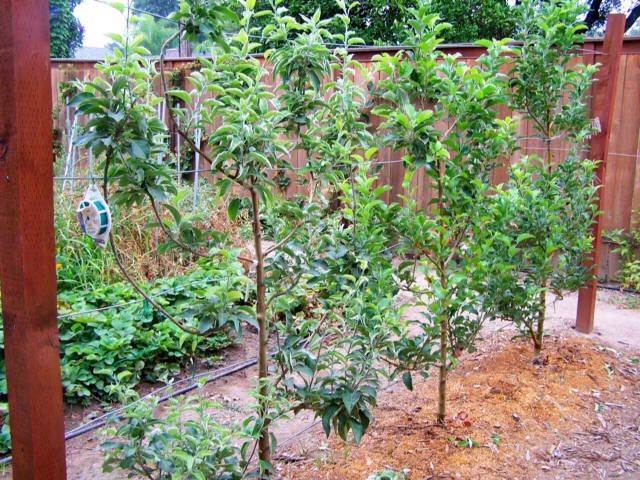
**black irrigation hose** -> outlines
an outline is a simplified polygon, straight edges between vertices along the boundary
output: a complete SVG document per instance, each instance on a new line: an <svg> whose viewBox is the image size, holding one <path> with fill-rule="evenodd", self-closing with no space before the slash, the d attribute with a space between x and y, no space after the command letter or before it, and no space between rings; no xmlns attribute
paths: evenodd
<svg viewBox="0 0 640 480"><path fill-rule="evenodd" d="M621 292L632 294L640 295L640 291L638 290L633 289L629 288L622 288L619 286L614 285L610 284L598 284L597 287L602 289Z"/></svg>

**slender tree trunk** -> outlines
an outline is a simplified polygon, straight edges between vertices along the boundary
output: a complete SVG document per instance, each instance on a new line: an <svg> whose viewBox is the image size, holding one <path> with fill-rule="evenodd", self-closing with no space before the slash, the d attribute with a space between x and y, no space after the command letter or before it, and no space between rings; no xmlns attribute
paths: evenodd
<svg viewBox="0 0 640 480"><path fill-rule="evenodd" d="M546 287L547 283L545 279L542 284L542 289L539 296L538 315L535 335L534 342L534 362L538 360L541 354L543 344L544 330L544 326L546 310Z"/></svg>
<svg viewBox="0 0 640 480"><path fill-rule="evenodd" d="M446 312L446 308L443 308L439 319L440 327L440 359L439 376L438 405L437 424L445 426L446 406L447 372L448 342L448 320ZM446 165L442 160L439 161L438 200L439 216L443 215L444 202L443 195L443 185ZM445 293L447 290L447 279L445 273L446 264L443 258L439 263L440 286ZM441 255L445 251L444 244L445 242L443 233L440 231L439 236Z"/></svg>
<svg viewBox="0 0 640 480"><path fill-rule="evenodd" d="M439 378L438 401L438 405L437 424L444 426L445 424L446 412L447 387L447 376L448 336L448 323L446 315L443 314L440 320L440 357Z"/></svg>
<svg viewBox="0 0 640 480"><path fill-rule="evenodd" d="M268 377L268 323L266 317L266 290L264 264L264 256L262 246L262 236L260 220L260 201L258 193L255 188L250 189L253 213L253 232L255 252L255 257L257 262L256 271L257 292L256 313L259 332L259 348L258 361L260 388L259 416L264 419L264 426L261 431L258 445L259 459L265 462L271 463L271 453L268 423L266 416L268 408L266 400L268 393L268 387L266 381Z"/></svg>

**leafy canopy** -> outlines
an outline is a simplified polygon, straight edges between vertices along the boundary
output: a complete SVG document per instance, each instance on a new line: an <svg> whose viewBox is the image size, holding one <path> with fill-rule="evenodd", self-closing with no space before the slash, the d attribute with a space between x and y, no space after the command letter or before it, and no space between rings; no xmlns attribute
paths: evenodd
<svg viewBox="0 0 640 480"><path fill-rule="evenodd" d="M75 7L80 4L82 0L50 0L49 4L50 12L50 27L51 57L56 58L68 58L73 57L77 49L82 45L84 34L84 30L78 19L73 14Z"/></svg>

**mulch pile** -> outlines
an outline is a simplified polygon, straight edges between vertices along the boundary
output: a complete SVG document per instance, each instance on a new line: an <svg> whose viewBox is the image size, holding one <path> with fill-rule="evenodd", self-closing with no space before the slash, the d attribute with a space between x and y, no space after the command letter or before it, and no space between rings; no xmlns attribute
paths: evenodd
<svg viewBox="0 0 640 480"><path fill-rule="evenodd" d="M374 412L376 420L359 445L343 442L334 436L327 442L320 428L316 427L292 446L284 457L294 461L279 464L278 469L282 479L311 480L366 480L372 473L390 469L397 471L407 469L407 480L504 478L513 479L640 478L640 366L633 354L617 352L585 339L552 337L546 340L543 365L533 365L531 345L524 341L512 341L505 335L496 335L481 343L479 352L465 356L450 376L448 410L451 415L445 428L436 426L437 385L435 376L423 381L414 381L414 392L409 392L399 385L381 395L378 407Z"/></svg>

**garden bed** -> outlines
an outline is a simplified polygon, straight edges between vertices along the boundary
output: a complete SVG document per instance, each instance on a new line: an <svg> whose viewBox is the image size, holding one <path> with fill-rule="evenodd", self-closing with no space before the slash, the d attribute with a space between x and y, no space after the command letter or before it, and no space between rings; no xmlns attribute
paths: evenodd
<svg viewBox="0 0 640 480"><path fill-rule="evenodd" d="M633 354L620 353L587 339L556 336L549 338L545 348L544 365L532 365L530 343L522 341L511 342L510 336L503 332L480 343L480 351L469 356L451 375L449 414L446 429L435 425L437 390L436 378L415 382L415 391L409 392L400 383L385 393L374 413L376 420L360 445L343 442L333 436L326 444L320 441L321 427L316 427L291 444L283 458L291 462L281 468L282 478L313 480L363 480L375 472L408 469L406 479L505 478L637 478L640 471L640 368Z"/></svg>
<svg viewBox="0 0 640 480"><path fill-rule="evenodd" d="M463 478L637 478L640 466L640 367L636 362L640 354L640 333L632 327L640 317L637 310L621 310L616 292L602 291L598 308L598 333L604 343L574 336L571 317L575 309L575 295L569 295L562 302L548 304L549 326L555 334L547 339L545 347L545 365L533 366L531 345L525 341L510 341L514 330L495 333L501 326L499 322L490 322L476 354L465 354L461 363L451 374L449 414L455 416L444 430L434 426L437 394L436 377L423 381L414 378L414 392L408 392L401 382L380 393L378 408L373 412L376 420L360 445L342 442L334 436L327 440L320 425L312 426L312 415L307 412L286 422L279 422L275 431L279 442L277 467L282 479L309 480L366 480L371 473L391 468L397 470L410 469L407 480ZM199 393L225 407L210 413L223 424L238 422L250 414L253 399L248 395L257 370L251 368L208 385ZM118 480L127 477L125 472L102 473L100 443L105 439L95 431L67 442L69 479ZM255 356L255 334L247 330L238 345L223 350L221 367ZM67 430L100 413L96 405L86 407L76 406L67 410ZM152 387L144 383L139 389L145 393ZM626 332L623 343L615 332ZM158 416L164 416L164 408L159 408ZM8 470L1 478L11 478ZM609 349L605 344L626 352Z"/></svg>

